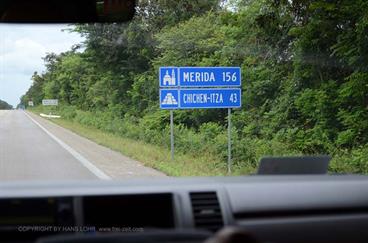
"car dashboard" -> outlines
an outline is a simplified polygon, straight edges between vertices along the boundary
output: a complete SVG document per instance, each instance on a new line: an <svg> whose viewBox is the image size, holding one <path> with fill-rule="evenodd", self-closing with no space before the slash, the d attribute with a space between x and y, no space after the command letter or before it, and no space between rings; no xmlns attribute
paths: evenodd
<svg viewBox="0 0 368 243"><path fill-rule="evenodd" d="M165 232L185 232L191 232L204 232L196 238L197 242L225 227L236 227L248 232L260 242L368 242L368 177L343 175L327 176L314 175L316 176L254 176L232 177L180 178L150 179L138 179L123 181L81 181L59 182L11 182L0 185L0 238L9 242L56 242L51 239L58 239L62 242L85 236L91 237L114 235L135 235L152 232L159 235Z"/></svg>

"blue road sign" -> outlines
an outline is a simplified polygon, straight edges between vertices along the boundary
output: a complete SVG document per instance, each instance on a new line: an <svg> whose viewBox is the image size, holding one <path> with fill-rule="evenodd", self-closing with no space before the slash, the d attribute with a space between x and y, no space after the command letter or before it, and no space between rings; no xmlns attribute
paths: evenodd
<svg viewBox="0 0 368 243"><path fill-rule="evenodd" d="M180 99L179 100L179 109L188 109L211 108L241 108L241 88L229 88L227 89L180 89L179 92Z"/></svg>
<svg viewBox="0 0 368 243"><path fill-rule="evenodd" d="M203 88L201 89L160 89L160 109L190 109L213 108L241 108L241 88L231 88L213 89Z"/></svg>
<svg viewBox="0 0 368 243"><path fill-rule="evenodd" d="M241 86L241 71L239 67L161 67L159 73L160 83L160 87L178 87L176 86L185 87L237 87Z"/></svg>
<svg viewBox="0 0 368 243"><path fill-rule="evenodd" d="M178 109L179 107L179 90L175 89L160 89L160 108L163 109Z"/></svg>
<svg viewBox="0 0 368 243"><path fill-rule="evenodd" d="M179 85L178 76L178 68L176 67L161 67L159 70L160 87L176 87Z"/></svg>
<svg viewBox="0 0 368 243"><path fill-rule="evenodd" d="M239 67L179 67L179 83L181 87L228 87L241 86L241 72Z"/></svg>

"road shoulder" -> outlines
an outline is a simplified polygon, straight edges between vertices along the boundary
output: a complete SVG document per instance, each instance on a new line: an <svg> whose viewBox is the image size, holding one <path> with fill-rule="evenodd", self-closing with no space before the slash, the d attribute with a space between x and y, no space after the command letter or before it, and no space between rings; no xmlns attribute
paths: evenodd
<svg viewBox="0 0 368 243"><path fill-rule="evenodd" d="M113 179L135 178L156 177L164 177L165 174L152 168L146 167L139 162L123 155L120 153L100 145L86 138L80 136L71 131L38 116L30 112L26 112L30 116L48 131L84 157L94 165Z"/></svg>

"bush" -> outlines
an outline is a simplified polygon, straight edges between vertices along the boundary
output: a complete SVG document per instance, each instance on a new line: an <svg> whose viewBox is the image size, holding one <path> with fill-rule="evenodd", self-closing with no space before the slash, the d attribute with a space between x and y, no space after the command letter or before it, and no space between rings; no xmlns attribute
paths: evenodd
<svg viewBox="0 0 368 243"><path fill-rule="evenodd" d="M354 174L352 173L367 174L368 172L368 145L365 145L358 148L351 150L347 150L347 149L333 155L333 158L331 162L329 170L333 173L341 173Z"/></svg>

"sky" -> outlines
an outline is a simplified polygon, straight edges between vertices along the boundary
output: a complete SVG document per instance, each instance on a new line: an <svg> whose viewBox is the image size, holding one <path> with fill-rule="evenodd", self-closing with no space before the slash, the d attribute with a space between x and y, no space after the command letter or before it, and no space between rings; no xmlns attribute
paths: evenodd
<svg viewBox="0 0 368 243"><path fill-rule="evenodd" d="M67 31L61 31L72 27L65 25L60 25L56 24L50 25L34 25L30 24L26 25L4 24L0 24L0 99L7 102L15 107L19 102L21 97L28 89L32 85L31 77L36 70L39 74L45 70L44 63L42 59L46 54L53 52L57 54L68 50L74 45L83 42L83 38L76 33L71 33Z"/></svg>

